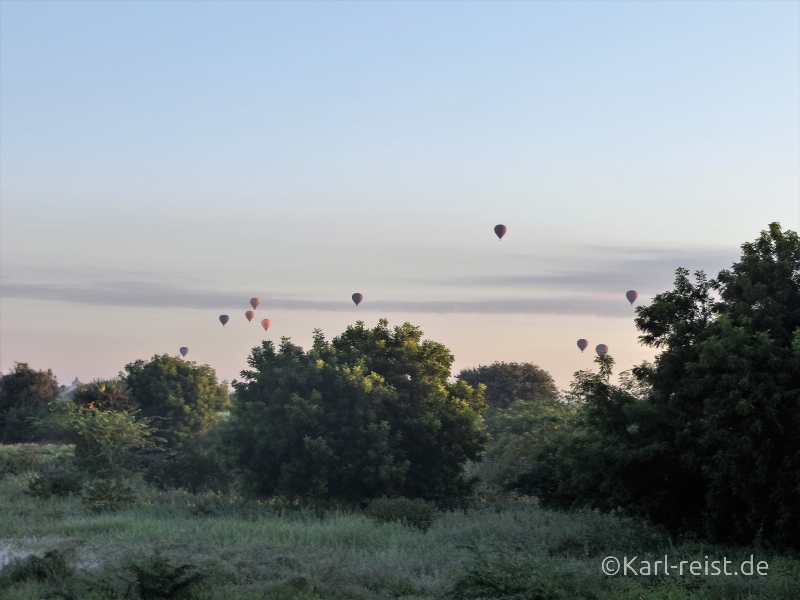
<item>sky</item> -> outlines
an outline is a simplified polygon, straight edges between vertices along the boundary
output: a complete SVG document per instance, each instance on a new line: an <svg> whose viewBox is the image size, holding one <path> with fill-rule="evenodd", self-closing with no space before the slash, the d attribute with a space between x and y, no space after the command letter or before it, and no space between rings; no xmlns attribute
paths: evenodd
<svg viewBox="0 0 800 600"><path fill-rule="evenodd" d="M330 339L360 319L371 327L383 316L393 325L410 322L454 353L453 372L497 361L533 362L551 373L562 390L576 370L591 368L595 344L606 343L620 370L653 358L655 351L640 344L626 290L639 291L638 305L671 288L678 266L713 274L737 261L741 244L756 238L773 220L796 232L800 227L800 2L37 2L0 0L0 371L7 373L17 361L54 372L61 383L113 377L129 362L189 347L187 359L210 365L222 380L237 379L253 346L287 337L307 348L317 327ZM262 301L251 324L243 316L253 295ZM492 230L500 222L509 228L501 241ZM579 337L591 343L584 354L575 345ZM350 299L355 291L365 296L357 308ZM232 318L223 329L217 318L223 312ZM258 324L263 317L273 322L267 333Z"/></svg>

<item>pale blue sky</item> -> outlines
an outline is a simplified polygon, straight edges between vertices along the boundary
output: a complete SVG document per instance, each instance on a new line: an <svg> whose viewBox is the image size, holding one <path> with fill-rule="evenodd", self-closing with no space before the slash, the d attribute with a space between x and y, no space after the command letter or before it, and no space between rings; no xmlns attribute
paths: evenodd
<svg viewBox="0 0 800 600"><path fill-rule="evenodd" d="M638 289L643 300L670 287L675 267L718 271L736 259L739 246L775 220L796 231L800 223L800 2L231 3L195 2L0 2L0 369L6 373L16 360L55 370L61 381L113 376L126 362L190 346L189 358L212 365L225 379L236 377L250 348L264 336L242 316L252 295L262 296L259 318L272 318L271 340L285 335L306 346L315 326L331 337L361 316L369 325L385 315L393 325L408 320L454 351L456 369L499 360L532 361L551 371L565 388L573 371L591 364L574 346L578 337L608 344L623 368L653 355L638 345L625 290ZM500 243L491 230L498 222L510 229ZM223 311L233 317L224 331L215 318ZM349 298L355 290L365 294L357 311Z"/></svg>

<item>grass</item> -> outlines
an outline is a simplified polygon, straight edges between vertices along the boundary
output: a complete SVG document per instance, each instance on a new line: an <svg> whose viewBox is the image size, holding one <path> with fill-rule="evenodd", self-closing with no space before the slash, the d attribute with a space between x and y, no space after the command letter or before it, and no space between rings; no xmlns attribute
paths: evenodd
<svg viewBox="0 0 800 600"><path fill-rule="evenodd" d="M402 521L372 518L361 510L303 508L280 502L259 502L231 495L155 491L138 481L136 505L113 512L89 514L78 496L38 498L26 494L26 487L42 464L65 451L51 448L49 458L29 458L29 468L9 468L0 482L0 598L9 600L57 598L137 598L324 599L367 600L387 598L414 599L520 599L677 600L800 599L800 560L759 549L732 549L696 544L673 545L665 535L642 523L624 517L593 512L560 513L541 509L535 502L522 500L500 507L485 506L462 512L439 513L424 529ZM729 559L740 562L751 554L771 565L767 577L608 577L599 570L604 556L612 555L654 560L664 554L679 560ZM13 455L14 449L0 447L0 457Z"/></svg>

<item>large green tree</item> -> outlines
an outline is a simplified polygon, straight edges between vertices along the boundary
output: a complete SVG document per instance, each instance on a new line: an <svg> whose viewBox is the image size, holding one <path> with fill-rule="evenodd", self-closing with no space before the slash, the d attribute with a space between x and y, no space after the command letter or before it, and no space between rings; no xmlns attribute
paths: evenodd
<svg viewBox="0 0 800 600"><path fill-rule="evenodd" d="M4 443L15 443L39 441L45 433L36 423L47 415L48 404L58 397L60 388L56 378L51 370L43 371L34 370L26 363L15 363L14 368L7 374L0 376L0 441Z"/></svg>
<svg viewBox="0 0 800 600"><path fill-rule="evenodd" d="M524 481L549 502L561 504L588 504L605 508L621 506L669 526L675 532L690 530L724 542L800 546L800 238L774 223L754 242L742 245L742 259L710 281L699 271L692 282L686 269L677 270L674 290L656 295L650 305L637 308L636 325L642 333L639 340L662 351L653 363L637 366L626 385L611 385L603 374L577 372L572 392L580 405L573 429L554 437Z"/></svg>
<svg viewBox="0 0 800 600"><path fill-rule="evenodd" d="M227 409L229 405L227 384L218 382L215 371L210 367L165 354L154 356L150 361L138 360L125 366L125 372L120 374L121 383L126 387L132 400L139 409L142 417L149 418L157 435L166 440L168 447L178 449L188 444L193 438L202 436L219 423L218 413Z"/></svg>
<svg viewBox="0 0 800 600"><path fill-rule="evenodd" d="M295 496L357 500L385 496L439 498L462 494L470 488L462 470L465 463L478 457L484 446L485 437L480 428L480 413L485 409L482 393L463 382L448 383L453 356L444 345L422 338L422 330L407 323L390 329L385 319L371 329L360 322L329 342L316 330L313 347L307 353L284 338L278 350L267 341L248 358L252 370L242 372L243 381L235 385L237 393L226 438L237 466L255 493L263 495L281 494Z"/></svg>

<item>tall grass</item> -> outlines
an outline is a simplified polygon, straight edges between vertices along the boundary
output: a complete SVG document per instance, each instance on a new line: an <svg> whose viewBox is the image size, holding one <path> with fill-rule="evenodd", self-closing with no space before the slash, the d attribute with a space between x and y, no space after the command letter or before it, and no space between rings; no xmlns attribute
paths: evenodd
<svg viewBox="0 0 800 600"><path fill-rule="evenodd" d="M0 590L0 598L108 598L141 597L142 583L155 581L165 589L190 579L192 598L314 598L362 600L384 598L429 599L488 598L550 599L571 598L677 600L692 598L712 600L758 598L785 600L800 598L800 560L795 556L779 556L760 549L731 549L693 544L674 545L666 535L645 524L622 516L586 511L566 513L543 510L533 501L522 499L499 508L488 506L438 514L426 529L387 519L376 519L357 509L305 507L278 501L256 501L232 495L156 491L136 481L137 501L133 507L100 514L88 513L78 497L35 498L25 488L46 458L26 468L10 469L0 481L0 566L0 583L7 572L18 574ZM610 555L656 559L665 553L680 560L703 560L704 555L740 560L752 554L770 564L768 577L608 577L600 572L601 560ZM64 557L68 570L58 570L59 578L26 575L26 556L43 557L55 551ZM12 451L0 448L1 457Z"/></svg>

